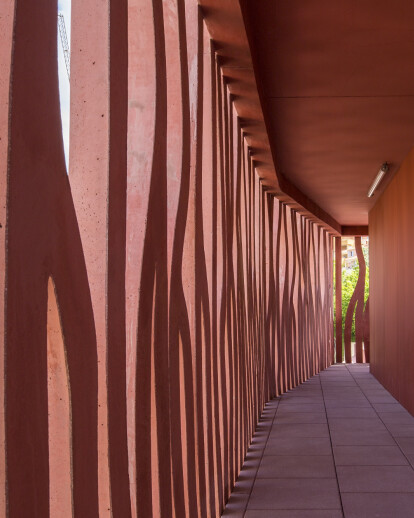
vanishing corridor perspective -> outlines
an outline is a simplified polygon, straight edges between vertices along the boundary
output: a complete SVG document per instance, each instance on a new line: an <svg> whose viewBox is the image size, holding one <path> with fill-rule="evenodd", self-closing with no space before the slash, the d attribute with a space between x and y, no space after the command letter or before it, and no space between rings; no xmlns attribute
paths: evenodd
<svg viewBox="0 0 414 518"><path fill-rule="evenodd" d="M72 0L70 46L70 126L69 171L65 161L58 79L58 0L1 0L0 5L0 354L0 518L219 518L229 501L265 405L309 379L335 363L371 362L371 373L412 413L414 406L411 294L413 287L411 226L414 190L414 157L407 154L414 141L414 110L398 131L398 114L410 113L410 105L390 107L390 136L376 135L351 117L380 117L382 110L349 107L347 113L332 115L338 107L322 106L325 98L351 98L360 87L361 98L392 98L410 104L410 95L398 90L400 83L414 85L414 79L397 75L379 96L368 85L380 85L373 65L362 83L332 83L315 80L307 68L300 76L288 71L284 59L311 69L321 48L330 50L326 59L336 59L329 26L353 23L358 9L369 33L375 35L371 1L362 7L354 0L350 18L327 8L328 0L316 0L318 12L325 12L318 27L304 2L273 6L245 0ZM341 284L342 235L353 239L358 261L358 279L343 322ZM360 238L371 234L371 302L364 301L365 265ZM389 171L373 199L365 195L381 164ZM414 21L410 0L398 0L405 13L398 18ZM394 16L382 0L377 14L383 20ZM337 165L355 175L341 184ZM360 147L349 135L360 130ZM345 1L339 1L337 8L349 14ZM325 124L327 119L337 121L337 129ZM304 98L321 103L310 108Z"/></svg>

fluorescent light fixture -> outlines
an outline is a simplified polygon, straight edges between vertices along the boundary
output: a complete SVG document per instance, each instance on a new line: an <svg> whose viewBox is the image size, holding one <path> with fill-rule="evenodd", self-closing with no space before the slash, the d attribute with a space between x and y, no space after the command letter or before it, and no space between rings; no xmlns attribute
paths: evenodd
<svg viewBox="0 0 414 518"><path fill-rule="evenodd" d="M384 162L381 167L367 194L368 197L372 197L376 189L384 176L389 169L389 164L386 162Z"/></svg>

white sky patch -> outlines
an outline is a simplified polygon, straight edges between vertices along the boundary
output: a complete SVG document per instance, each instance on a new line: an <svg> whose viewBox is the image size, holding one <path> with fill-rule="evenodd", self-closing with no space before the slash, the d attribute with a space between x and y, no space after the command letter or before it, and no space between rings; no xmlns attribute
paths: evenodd
<svg viewBox="0 0 414 518"><path fill-rule="evenodd" d="M65 63L63 50L60 38L59 31L57 35L58 39L57 43L58 47L58 69L59 83L60 103L64 148L67 171L69 171L69 139L70 117L70 85ZM69 46L71 46L70 42L71 28L71 0L58 0L58 11L63 14L64 17ZM56 25L58 22L56 19Z"/></svg>

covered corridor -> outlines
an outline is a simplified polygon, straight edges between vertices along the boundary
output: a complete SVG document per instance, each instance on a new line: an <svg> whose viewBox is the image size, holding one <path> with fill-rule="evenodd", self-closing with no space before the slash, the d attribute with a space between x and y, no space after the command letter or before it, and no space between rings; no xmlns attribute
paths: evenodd
<svg viewBox="0 0 414 518"><path fill-rule="evenodd" d="M357 364L335 364L294 389L266 404L233 493L222 517L243 518L370 518L412 518L414 512L414 419L382 386L369 372L369 365Z"/></svg>
<svg viewBox="0 0 414 518"><path fill-rule="evenodd" d="M0 0L0 518L220 518L223 512L247 518L337 518L343 511L347 517L408 516L413 503L414 327L414 238L414 1L405 0L72 0L66 45L71 94L64 113L58 73L58 23L62 0ZM352 261L359 261L353 292L341 291L343 240L354 239ZM369 247L366 262L361 240L369 235ZM368 361L371 366L349 365L354 354L357 362ZM364 285L369 267L369 299Z"/></svg>

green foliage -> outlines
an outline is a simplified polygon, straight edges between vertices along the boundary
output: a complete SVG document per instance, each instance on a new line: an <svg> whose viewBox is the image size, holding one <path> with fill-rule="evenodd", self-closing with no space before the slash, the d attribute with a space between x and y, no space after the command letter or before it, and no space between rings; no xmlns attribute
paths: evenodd
<svg viewBox="0 0 414 518"><path fill-rule="evenodd" d="M357 283L359 272L359 264L357 264L351 269L342 268L342 328L344 331L345 323L345 319L348 306ZM363 247L363 251L366 264L365 289L364 298L364 304L367 301L369 293L369 259L368 248ZM352 326L352 336L351 340L355 342L355 317L354 315ZM334 301L334 313L335 311L335 299Z"/></svg>
<svg viewBox="0 0 414 518"><path fill-rule="evenodd" d="M358 279L359 271L359 266L358 264L349 270L345 269L342 270L342 327L344 330L345 324L345 319L347 310ZM369 292L369 266L367 266L365 280L365 285L364 302L366 302L368 298ZM355 318L353 318L352 329L352 341L355 341Z"/></svg>

